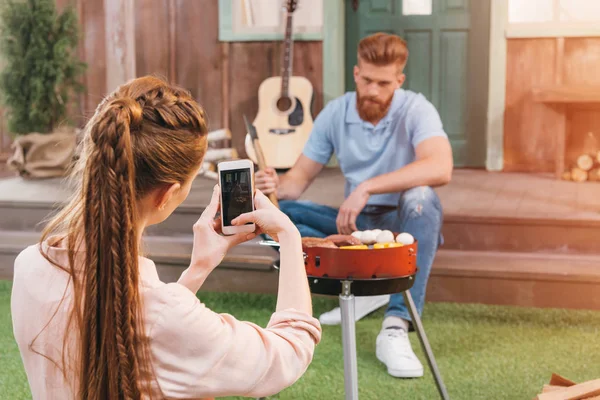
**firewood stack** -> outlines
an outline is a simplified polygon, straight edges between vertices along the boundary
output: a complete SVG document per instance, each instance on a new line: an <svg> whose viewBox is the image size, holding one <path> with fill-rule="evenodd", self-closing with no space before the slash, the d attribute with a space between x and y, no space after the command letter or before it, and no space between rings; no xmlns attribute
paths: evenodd
<svg viewBox="0 0 600 400"><path fill-rule="evenodd" d="M574 166L570 170L563 173L563 180L571 180L577 182L591 181L600 182L600 150L594 154L583 154L578 157Z"/></svg>
<svg viewBox="0 0 600 400"><path fill-rule="evenodd" d="M217 168L217 164L222 161L234 160L239 158L236 149L229 147L222 147L218 145L224 142L231 143L231 133L229 129L219 129L208 133L208 148L202 166L197 176L203 176L211 179L218 180Z"/></svg>
<svg viewBox="0 0 600 400"><path fill-rule="evenodd" d="M600 400L600 379L591 380L577 384L570 380L553 373L549 384L544 386L542 391L534 400Z"/></svg>

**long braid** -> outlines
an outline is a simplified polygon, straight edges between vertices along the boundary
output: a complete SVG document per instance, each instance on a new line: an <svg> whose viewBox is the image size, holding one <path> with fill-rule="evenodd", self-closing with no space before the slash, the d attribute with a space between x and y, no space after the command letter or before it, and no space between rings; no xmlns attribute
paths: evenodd
<svg viewBox="0 0 600 400"><path fill-rule="evenodd" d="M116 128L117 136L114 143L109 149L114 149L114 170L108 168L108 183L114 188L110 192L110 199L107 204L125 211L125 215L121 216L113 211L110 215L110 225L109 229L112 234L110 245L113 260L124 267L114 269L112 284L114 291L113 305L115 314L116 346L119 369L118 374L118 382L125 399L137 399L139 395L139 388L134 384L138 381L137 358L134 352L135 322L135 315L136 309L132 309L131 304L138 306L139 302L132 298L134 294L132 279L136 279L135 285L137 286L137 268L133 267L137 262L137 253L136 236L133 218L135 211L134 182L133 178L135 174L132 159L131 142L128 115L131 111L124 106L120 111L126 116L117 118L117 124ZM137 117L141 119L141 108L135 103L130 108L138 113Z"/></svg>
<svg viewBox="0 0 600 400"><path fill-rule="evenodd" d="M138 335L135 328L144 326L137 321L140 313L140 301L137 289L139 283L138 262L138 256L137 231L134 220L136 199L133 191L134 185L134 173L124 173L120 174L117 170L117 178L121 178L120 187L126 186L132 189L123 191L119 200L124 210L132 210L123 215L123 223L119 225L120 231L117 239L121 238L120 244L124 247L119 254L122 259L123 265L129 268L117 268L114 280L114 286L120 290L120 299L115 296L115 309L119 318L116 325L117 329L118 347L121 370L121 378L126 382L121 386L124 393L130 392L133 399L137 399L142 389L138 386L141 380L137 354L131 349L138 349L137 340ZM129 172L134 172L134 166L132 161L130 143L126 145L128 154L126 159L128 162L126 167ZM116 225L119 221L112 221Z"/></svg>
<svg viewBox="0 0 600 400"><path fill-rule="evenodd" d="M124 322L125 331L123 332L125 349L140 349L142 359L146 359L150 356L144 353L148 350L146 346L139 344L144 335L136 333L135 327L143 327L143 322L141 312L141 300L137 289L139 286L139 274L137 266L134 271L128 271L123 280L123 295L125 299L131 299L135 297L135 301L129 301L121 303L122 313L126 318ZM130 357L129 364L124 371L127 375L129 382L133 382L139 385L143 378L139 359L135 353L129 352ZM126 265L137 265L138 261L138 245L137 240L138 234L137 230L133 230L133 234L127 236L126 232L122 232L123 238L127 237L131 241L130 246L136 251L124 253L125 261ZM130 213L126 215L130 220L122 227L129 226L135 226L134 217L135 214ZM132 193L128 193L124 198L126 203L130 203L135 204L135 197ZM141 391L141 387L136 387L136 390ZM133 178L131 183L133 186Z"/></svg>
<svg viewBox="0 0 600 400"><path fill-rule="evenodd" d="M98 342L99 334L99 312L98 308L99 298L97 272L99 246L98 241L99 230L95 228L100 220L100 211L99 202L100 194L96 185L85 182L85 202L84 229L86 233L85 238L87 248L85 264L90 267L84 269L83 285L85 294L83 304L83 320L88 322L88 328L83 330L82 340L88 354L82 356L83 367L81 373L81 382L88 382L80 387L83 392L82 399L93 399L100 398L99 390L104 379L101 375L102 371L97 370L98 364L95 360L100 360L100 346Z"/></svg>
<svg viewBox="0 0 600 400"><path fill-rule="evenodd" d="M76 359L66 358L67 332L63 344L63 377L69 381L73 376L67 369L67 362L74 361L72 370L78 374L79 400L151 398L157 388L151 361L149 338L145 336L138 255L140 231L137 203L158 189L177 183L182 185L192 179L201 163L207 147L207 123L204 111L188 92L155 77L145 77L136 79L120 87L99 104L85 131L80 160L72 172L77 187L69 205L54 217L42 234L42 242L55 233L67 242L69 267L64 267L53 261L49 255L42 252L48 260L71 275L73 290L73 304L67 328L75 321L79 340L77 347L79 355ZM76 259L83 266L81 275L76 274ZM83 259L75 257L79 248L85 252Z"/></svg>
<svg viewBox="0 0 600 400"><path fill-rule="evenodd" d="M135 172L132 154L130 126L141 123L142 109L137 102L127 98L115 100L106 106L104 117L97 122L89 134L96 148L88 164L86 199L86 248L88 256L86 291L90 299L85 301L90 313L84 320L98 322L95 326L90 324L90 350L99 357L98 362L92 362L97 370L88 370L83 382L90 382L90 398L104 397L119 399L136 399L140 398L139 375L135 343L137 315L140 311L137 287L137 236L134 222L135 208L134 182ZM99 353L94 335L106 341L114 340L114 345L102 343ZM96 383L108 392L95 394ZM107 368L116 364L119 368ZM97 318L92 318L95 311Z"/></svg>

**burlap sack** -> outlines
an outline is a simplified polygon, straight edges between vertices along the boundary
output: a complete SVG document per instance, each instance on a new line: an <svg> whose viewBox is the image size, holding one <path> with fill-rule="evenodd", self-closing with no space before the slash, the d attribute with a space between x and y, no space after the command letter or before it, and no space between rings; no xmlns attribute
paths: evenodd
<svg viewBox="0 0 600 400"><path fill-rule="evenodd" d="M21 177L30 179L60 177L64 176L73 159L75 153L76 143L76 134L74 129L70 128L61 128L55 132L48 134L32 133L16 137L11 147L15 151L7 162L10 169L18 172Z"/></svg>

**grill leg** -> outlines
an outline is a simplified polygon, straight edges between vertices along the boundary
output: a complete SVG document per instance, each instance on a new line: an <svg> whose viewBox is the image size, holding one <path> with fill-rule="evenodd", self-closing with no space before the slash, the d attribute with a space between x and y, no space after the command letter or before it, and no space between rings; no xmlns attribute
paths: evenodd
<svg viewBox="0 0 600 400"><path fill-rule="evenodd" d="M434 376L435 382L441 397L444 400L448 400L449 397L436 363L434 356L427 338L419 316L409 290L402 292L405 302L408 306L408 309L415 327L419 339L426 356L430 369Z"/></svg>
<svg viewBox="0 0 600 400"><path fill-rule="evenodd" d="M354 296L350 291L350 281L342 281L342 292L339 296L340 307L341 311L341 321L343 345L344 367L345 397L346 400L358 400L358 382L355 325Z"/></svg>

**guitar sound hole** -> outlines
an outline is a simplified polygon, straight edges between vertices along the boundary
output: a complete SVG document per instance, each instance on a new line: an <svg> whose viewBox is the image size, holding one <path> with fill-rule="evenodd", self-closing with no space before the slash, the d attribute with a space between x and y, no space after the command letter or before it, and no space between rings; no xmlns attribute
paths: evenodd
<svg viewBox="0 0 600 400"><path fill-rule="evenodd" d="M279 111L281 111L281 112L289 110L292 104L292 102L291 98L287 97L280 97L277 102L276 104Z"/></svg>

